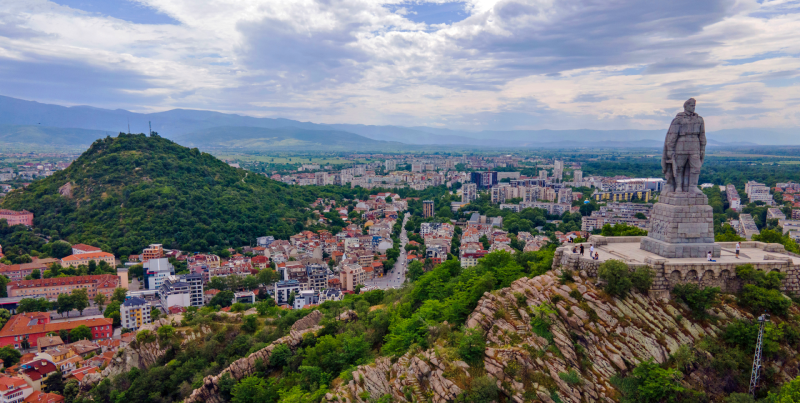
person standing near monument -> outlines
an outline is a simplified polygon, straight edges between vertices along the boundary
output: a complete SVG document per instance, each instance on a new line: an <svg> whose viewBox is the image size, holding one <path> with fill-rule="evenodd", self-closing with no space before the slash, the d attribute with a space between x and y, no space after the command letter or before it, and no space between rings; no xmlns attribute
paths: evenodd
<svg viewBox="0 0 800 403"><path fill-rule="evenodd" d="M739 259L740 249L740 242L737 241L735 249L736 258Z"/></svg>
<svg viewBox="0 0 800 403"><path fill-rule="evenodd" d="M580 254L583 255L584 255L584 245L582 244L580 244Z"/></svg>
<svg viewBox="0 0 800 403"><path fill-rule="evenodd" d="M705 153L706 141L704 121L702 117L695 113L696 101L693 97L684 102L684 112L678 113L669 127L662 155L662 171L665 176L666 182L664 192L680 192L703 193L698 187L699 176Z"/></svg>

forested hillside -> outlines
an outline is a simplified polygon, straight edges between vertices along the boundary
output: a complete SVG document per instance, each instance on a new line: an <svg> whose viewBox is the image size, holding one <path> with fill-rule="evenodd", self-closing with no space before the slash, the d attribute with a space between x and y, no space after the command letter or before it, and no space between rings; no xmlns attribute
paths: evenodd
<svg viewBox="0 0 800 403"><path fill-rule="evenodd" d="M121 135L98 140L68 168L45 179L35 181L23 190L12 192L3 201L2 207L17 210L25 209L34 212L36 229L46 235L57 235L74 243L94 244L121 255L132 253L151 243L158 243L185 250L208 250L217 246L246 246L258 236L269 234L283 239L304 228L312 215L306 208L317 197L340 197L331 191L288 186L253 173L231 167L207 153L184 147L158 136Z"/></svg>

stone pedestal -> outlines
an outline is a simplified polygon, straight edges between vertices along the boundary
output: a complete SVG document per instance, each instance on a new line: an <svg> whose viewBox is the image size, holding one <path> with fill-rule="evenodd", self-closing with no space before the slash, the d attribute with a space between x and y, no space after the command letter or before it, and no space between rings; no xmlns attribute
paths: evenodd
<svg viewBox="0 0 800 403"><path fill-rule="evenodd" d="M670 192L662 194L652 211L648 231L648 236L641 240L640 248L666 258L707 258L707 252L711 251L713 257L720 257L721 247L714 243L713 222L713 210L704 194L700 194L684 192Z"/></svg>

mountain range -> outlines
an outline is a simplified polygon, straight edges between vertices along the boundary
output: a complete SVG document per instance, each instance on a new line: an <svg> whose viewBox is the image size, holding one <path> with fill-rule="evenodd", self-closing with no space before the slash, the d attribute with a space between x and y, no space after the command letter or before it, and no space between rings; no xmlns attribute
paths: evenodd
<svg viewBox="0 0 800 403"><path fill-rule="evenodd" d="M254 150L283 149L367 150L417 148L421 146L468 147L582 148L659 147L663 141L665 130L550 130L466 131L427 127L381 126L353 124L320 124L280 118L260 118L210 111L177 109L154 113L138 113L120 109L111 110L85 106L66 107L0 96L0 140L8 143L50 145L87 145L99 138L123 132L147 133L151 128L162 136L186 145L204 148L225 148ZM765 145L800 145L798 129L726 129L707 133L710 146Z"/></svg>

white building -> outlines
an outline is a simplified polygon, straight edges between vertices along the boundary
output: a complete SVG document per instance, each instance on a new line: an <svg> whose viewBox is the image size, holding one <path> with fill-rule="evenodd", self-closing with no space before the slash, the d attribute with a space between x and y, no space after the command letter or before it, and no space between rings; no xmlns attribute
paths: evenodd
<svg viewBox="0 0 800 403"><path fill-rule="evenodd" d="M752 181L748 181L745 185L745 192L747 195L750 202L762 201L767 205L773 205L774 201L773 197L770 192L770 190L765 184Z"/></svg>
<svg viewBox="0 0 800 403"><path fill-rule="evenodd" d="M133 297L128 297L120 307L121 325L124 328L132 330L137 330L143 325L151 323L151 307L144 299Z"/></svg>
<svg viewBox="0 0 800 403"><path fill-rule="evenodd" d="M462 191L462 197L461 201L464 203L468 203L473 201L477 199L477 185L473 183L464 183L461 189Z"/></svg>
<svg viewBox="0 0 800 403"><path fill-rule="evenodd" d="M167 258L160 258L158 259L153 259L146 261L143 265L146 288L150 290L158 290L164 281L170 276L175 274L175 269L169 262Z"/></svg>
<svg viewBox="0 0 800 403"><path fill-rule="evenodd" d="M171 276L164 280L162 284L159 288L159 297L163 308L166 309L173 306L186 307L192 306L192 301L191 288L189 283L182 281L176 276Z"/></svg>

